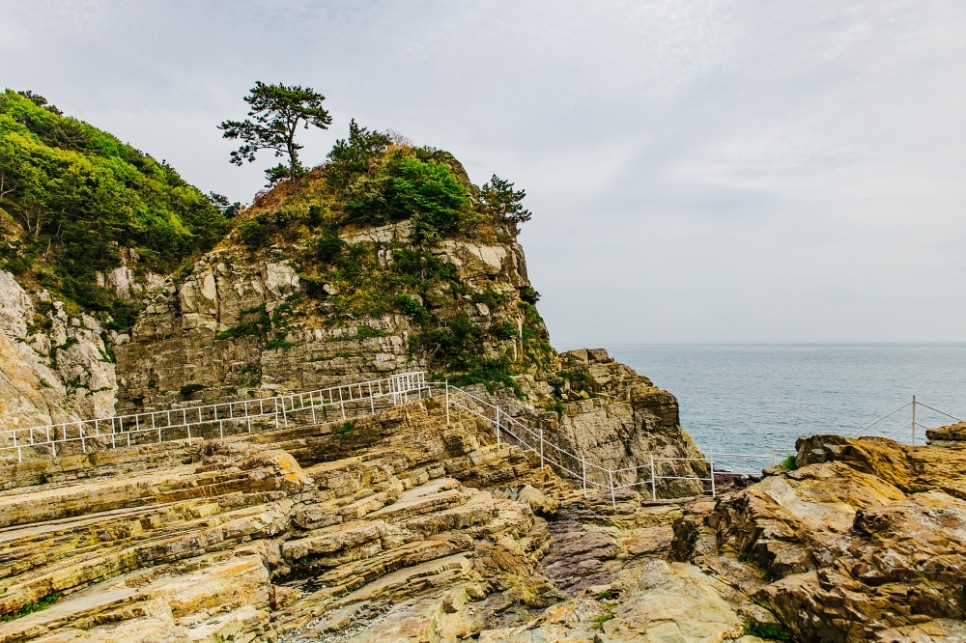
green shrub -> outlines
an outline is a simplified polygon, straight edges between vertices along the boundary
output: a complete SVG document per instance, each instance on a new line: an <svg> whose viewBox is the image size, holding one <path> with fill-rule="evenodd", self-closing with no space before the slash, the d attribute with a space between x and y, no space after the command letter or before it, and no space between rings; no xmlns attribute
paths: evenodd
<svg viewBox="0 0 966 643"><path fill-rule="evenodd" d="M475 304L482 303L492 309L497 308L505 304L507 299L505 294L491 290L487 290L482 292L471 294L470 301Z"/></svg>
<svg viewBox="0 0 966 643"><path fill-rule="evenodd" d="M789 471L794 470L798 468L797 463L796 456L792 455L788 455L780 464L782 470Z"/></svg>
<svg viewBox="0 0 966 643"><path fill-rule="evenodd" d="M356 339L362 340L374 338L379 338L389 336L388 332L378 329L377 329L362 325L357 327Z"/></svg>
<svg viewBox="0 0 966 643"><path fill-rule="evenodd" d="M316 255L319 260L324 263L331 263L339 254L346 245L343 240L334 234L327 234L316 241Z"/></svg>
<svg viewBox="0 0 966 643"><path fill-rule="evenodd" d="M517 326L509 322L507 322L498 326L494 329L494 333L499 339L508 340L518 337Z"/></svg>
<svg viewBox="0 0 966 643"><path fill-rule="evenodd" d="M182 386L180 390L180 395L183 399L187 400L191 398L193 394L206 388L203 385L195 383L189 383Z"/></svg>
<svg viewBox="0 0 966 643"><path fill-rule="evenodd" d="M535 305L539 301L540 295L535 289L529 286L527 286L520 289L519 292L520 299L530 305Z"/></svg>
<svg viewBox="0 0 966 643"><path fill-rule="evenodd" d="M744 634L755 636L768 640L775 640L786 641L791 639L791 635L781 624L773 623L745 622Z"/></svg>
<svg viewBox="0 0 966 643"><path fill-rule="evenodd" d="M60 600L61 596L59 593L53 593L33 603L29 603L20 608L16 613L3 615L0 619L4 622L9 622L28 615L35 612L43 610Z"/></svg>
<svg viewBox="0 0 966 643"><path fill-rule="evenodd" d="M269 242L267 226L255 219L249 219L238 225L238 233L241 240L249 249L255 249L267 246Z"/></svg>

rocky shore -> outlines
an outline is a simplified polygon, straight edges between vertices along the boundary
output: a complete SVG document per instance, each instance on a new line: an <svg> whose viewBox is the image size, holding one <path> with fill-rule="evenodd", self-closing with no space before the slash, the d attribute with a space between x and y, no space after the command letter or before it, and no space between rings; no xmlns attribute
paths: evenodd
<svg viewBox="0 0 966 643"><path fill-rule="evenodd" d="M0 625L1 641L375 641L756 641L764 639L811 641L954 641L966 638L966 600L961 572L966 566L966 443L953 439L948 446L907 447L885 439L818 436L798 442L797 469L768 476L751 487L718 497L652 502L632 492L611 500L582 493L518 447L493 443L491 428L473 415L453 415L448 426L439 400L422 400L345 424L304 427L187 444L183 441L111 450L5 467L0 502L0 610L10 620Z"/></svg>

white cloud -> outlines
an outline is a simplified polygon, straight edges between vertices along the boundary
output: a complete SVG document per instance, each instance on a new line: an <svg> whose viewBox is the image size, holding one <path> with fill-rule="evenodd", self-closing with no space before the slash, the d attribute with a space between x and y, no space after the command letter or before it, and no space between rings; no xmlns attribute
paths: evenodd
<svg viewBox="0 0 966 643"><path fill-rule="evenodd" d="M342 3L313 0L277 2L1 2L0 53L7 85L37 90L69 113L81 116L171 163L194 183L244 201L262 186L261 163L240 169L226 163L230 142L219 139L216 123L245 113L241 98L256 80L306 84L327 94L334 129L306 137L306 157L320 160L352 116L369 127L397 129L417 142L452 150L480 183L496 172L526 190L534 218L523 232L530 268L552 333L562 344L673 341L964 340L966 261L961 250L966 234L966 124L966 5L954 0L780 3L768 2L657 1L452 3L443 1Z"/></svg>

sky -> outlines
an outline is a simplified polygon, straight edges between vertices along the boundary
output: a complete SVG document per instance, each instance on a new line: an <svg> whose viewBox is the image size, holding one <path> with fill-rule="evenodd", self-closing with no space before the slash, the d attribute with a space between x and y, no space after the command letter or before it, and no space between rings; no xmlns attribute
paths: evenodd
<svg viewBox="0 0 966 643"><path fill-rule="evenodd" d="M635 343L801 342L966 342L966 4L960 0L650 1L353 1L303 0L245 1L0 0L0 86L40 93L62 109L169 163L194 185L246 203L264 186L263 170L279 161L265 153L242 169L227 163L233 145L215 128L220 121L245 117L244 97L256 82L308 85L323 94L334 121L328 131L302 131L303 163L320 164L336 139L346 137L349 120L455 153L478 185L496 174L528 192L525 204L534 214L520 234L540 306L557 349Z"/></svg>

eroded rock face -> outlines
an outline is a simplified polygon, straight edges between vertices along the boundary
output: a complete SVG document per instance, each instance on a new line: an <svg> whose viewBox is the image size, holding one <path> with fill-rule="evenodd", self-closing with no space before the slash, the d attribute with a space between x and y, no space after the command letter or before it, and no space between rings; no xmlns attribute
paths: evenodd
<svg viewBox="0 0 966 643"><path fill-rule="evenodd" d="M31 294L25 291L8 272L0 271L0 428L26 427L73 420L83 417L101 417L113 415L116 390L115 368L109 347L113 339L97 320L86 314L75 317L68 314L62 302L52 300L46 290Z"/></svg>
<svg viewBox="0 0 966 643"><path fill-rule="evenodd" d="M798 441L798 470L770 477L743 491L719 501L711 514L676 523L676 558L693 560L710 571L731 577L747 593L769 608L794 635L804 641L948 640L958 629L948 624L966 617L966 599L961 571L966 568L966 450L907 446L882 438L847 439L835 436L816 436Z"/></svg>
<svg viewBox="0 0 966 643"><path fill-rule="evenodd" d="M622 471L614 476L614 483L647 494L651 493L650 461L653 455L656 475L702 478L709 476L707 463L689 436L680 425L678 403L673 395L657 387L648 379L635 373L630 367L614 361L604 349L581 349L561 354L561 371L569 376L564 390L574 400L563 404L563 413L555 423L551 418L549 434L562 449L586 459L604 469ZM655 486L659 497L680 497L703 494L703 484L696 480L658 480ZM607 485L611 482L609 476L591 466L587 471L588 475ZM567 463L572 470L579 470L579 463ZM690 463L679 459L691 457Z"/></svg>

